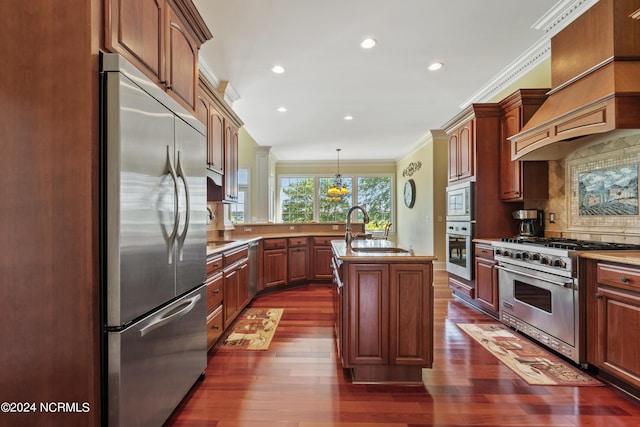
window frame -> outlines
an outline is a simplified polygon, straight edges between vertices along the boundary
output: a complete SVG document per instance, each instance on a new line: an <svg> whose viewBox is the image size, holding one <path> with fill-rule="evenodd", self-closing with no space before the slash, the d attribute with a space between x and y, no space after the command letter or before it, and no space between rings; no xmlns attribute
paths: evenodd
<svg viewBox="0 0 640 427"><path fill-rule="evenodd" d="M276 178L276 215L275 217L276 223L285 224L282 220L282 206L281 193L282 189L281 182L283 178L313 178L314 195L313 200L313 223L322 223L319 221L320 215L320 178L329 178L334 179L335 175L325 173L307 174L286 174L278 174ZM383 177L390 179L390 213L391 231L395 233L396 197L396 191L395 182L396 178L394 173L357 173L353 174L342 174L342 179L352 179L352 191L351 195L352 205L358 200L358 178ZM378 234L378 231L373 232ZM344 220L339 222L346 222Z"/></svg>

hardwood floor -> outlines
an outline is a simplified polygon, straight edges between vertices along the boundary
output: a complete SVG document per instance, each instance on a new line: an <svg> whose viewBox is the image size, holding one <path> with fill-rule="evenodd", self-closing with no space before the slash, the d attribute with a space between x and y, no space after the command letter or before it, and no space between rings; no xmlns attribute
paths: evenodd
<svg viewBox="0 0 640 427"><path fill-rule="evenodd" d="M285 308L284 313L268 351L240 351L214 348L210 353L205 380L196 384L166 424L170 426L206 426L229 427L275 426L318 427L330 426L353 427L374 426L378 427L461 426L640 426L640 405L610 387L566 387L530 386L457 327L455 323L491 320L484 315L453 299L446 285L446 272L436 270L435 296L434 367L423 371L424 386L352 385L336 359L332 314L331 287L321 285L313 285L257 297L251 306Z"/></svg>

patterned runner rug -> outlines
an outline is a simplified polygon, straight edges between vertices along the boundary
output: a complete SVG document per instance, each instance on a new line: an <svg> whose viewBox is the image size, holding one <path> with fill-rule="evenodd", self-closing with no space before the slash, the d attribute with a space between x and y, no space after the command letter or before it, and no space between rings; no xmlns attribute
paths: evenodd
<svg viewBox="0 0 640 427"><path fill-rule="evenodd" d="M459 327L527 382L531 385L591 386L599 386L603 384L557 356L536 345L526 338L519 335L507 327L498 323L484 323L480 324L457 324Z"/></svg>
<svg viewBox="0 0 640 427"><path fill-rule="evenodd" d="M247 308L239 316L232 325L231 330L219 345L222 348L231 348L249 350L267 350L269 346L284 310L285 309L263 308Z"/></svg>

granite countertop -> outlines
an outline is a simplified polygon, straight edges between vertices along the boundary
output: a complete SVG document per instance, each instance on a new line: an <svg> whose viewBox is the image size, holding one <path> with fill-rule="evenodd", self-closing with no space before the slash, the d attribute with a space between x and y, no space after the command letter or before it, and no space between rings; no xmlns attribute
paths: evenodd
<svg viewBox="0 0 640 427"><path fill-rule="evenodd" d="M614 262L640 266L640 251L636 250L620 250L618 251L612 250L610 251L589 251L580 253L579 257L605 261Z"/></svg>
<svg viewBox="0 0 640 427"><path fill-rule="evenodd" d="M502 239L499 237L495 237L497 238L476 238L472 239L473 244L474 243L478 243L490 245L492 244L492 242L500 241Z"/></svg>
<svg viewBox="0 0 640 427"><path fill-rule="evenodd" d="M431 262L437 259L437 257L404 248L399 248L389 241L385 240L363 239L365 240L354 240L349 248L344 240L336 240L331 242L335 255L342 261L346 261L387 262L392 261L399 262ZM405 249L405 251L393 252L398 249Z"/></svg>
<svg viewBox="0 0 640 427"><path fill-rule="evenodd" d="M207 256L214 255L246 244L264 239L271 238L307 237L334 237L337 239L344 239L344 231L322 232L295 232L268 233L257 235L248 235L244 237L232 237L229 241L221 240L213 242L209 241L207 245Z"/></svg>

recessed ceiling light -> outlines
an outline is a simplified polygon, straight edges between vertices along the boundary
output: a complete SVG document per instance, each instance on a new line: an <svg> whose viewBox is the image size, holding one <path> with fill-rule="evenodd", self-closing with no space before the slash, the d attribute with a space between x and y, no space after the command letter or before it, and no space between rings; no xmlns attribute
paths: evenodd
<svg viewBox="0 0 640 427"><path fill-rule="evenodd" d="M275 73L280 74L284 73L285 71L284 67L280 65L276 65L272 67L272 71Z"/></svg>
<svg viewBox="0 0 640 427"><path fill-rule="evenodd" d="M366 38L360 43L361 47L365 49L369 49L375 46L377 42L376 41L375 39L371 38Z"/></svg>
<svg viewBox="0 0 640 427"><path fill-rule="evenodd" d="M344 116L344 120L348 121L353 120L353 116L349 115L345 115L347 116Z"/></svg>
<svg viewBox="0 0 640 427"><path fill-rule="evenodd" d="M435 62L431 64L430 64L428 68L429 70L434 71L441 69L443 67L443 63L441 62Z"/></svg>
<svg viewBox="0 0 640 427"><path fill-rule="evenodd" d="M279 112L286 112L287 110L287 108L285 107L278 107L277 110Z"/></svg>

